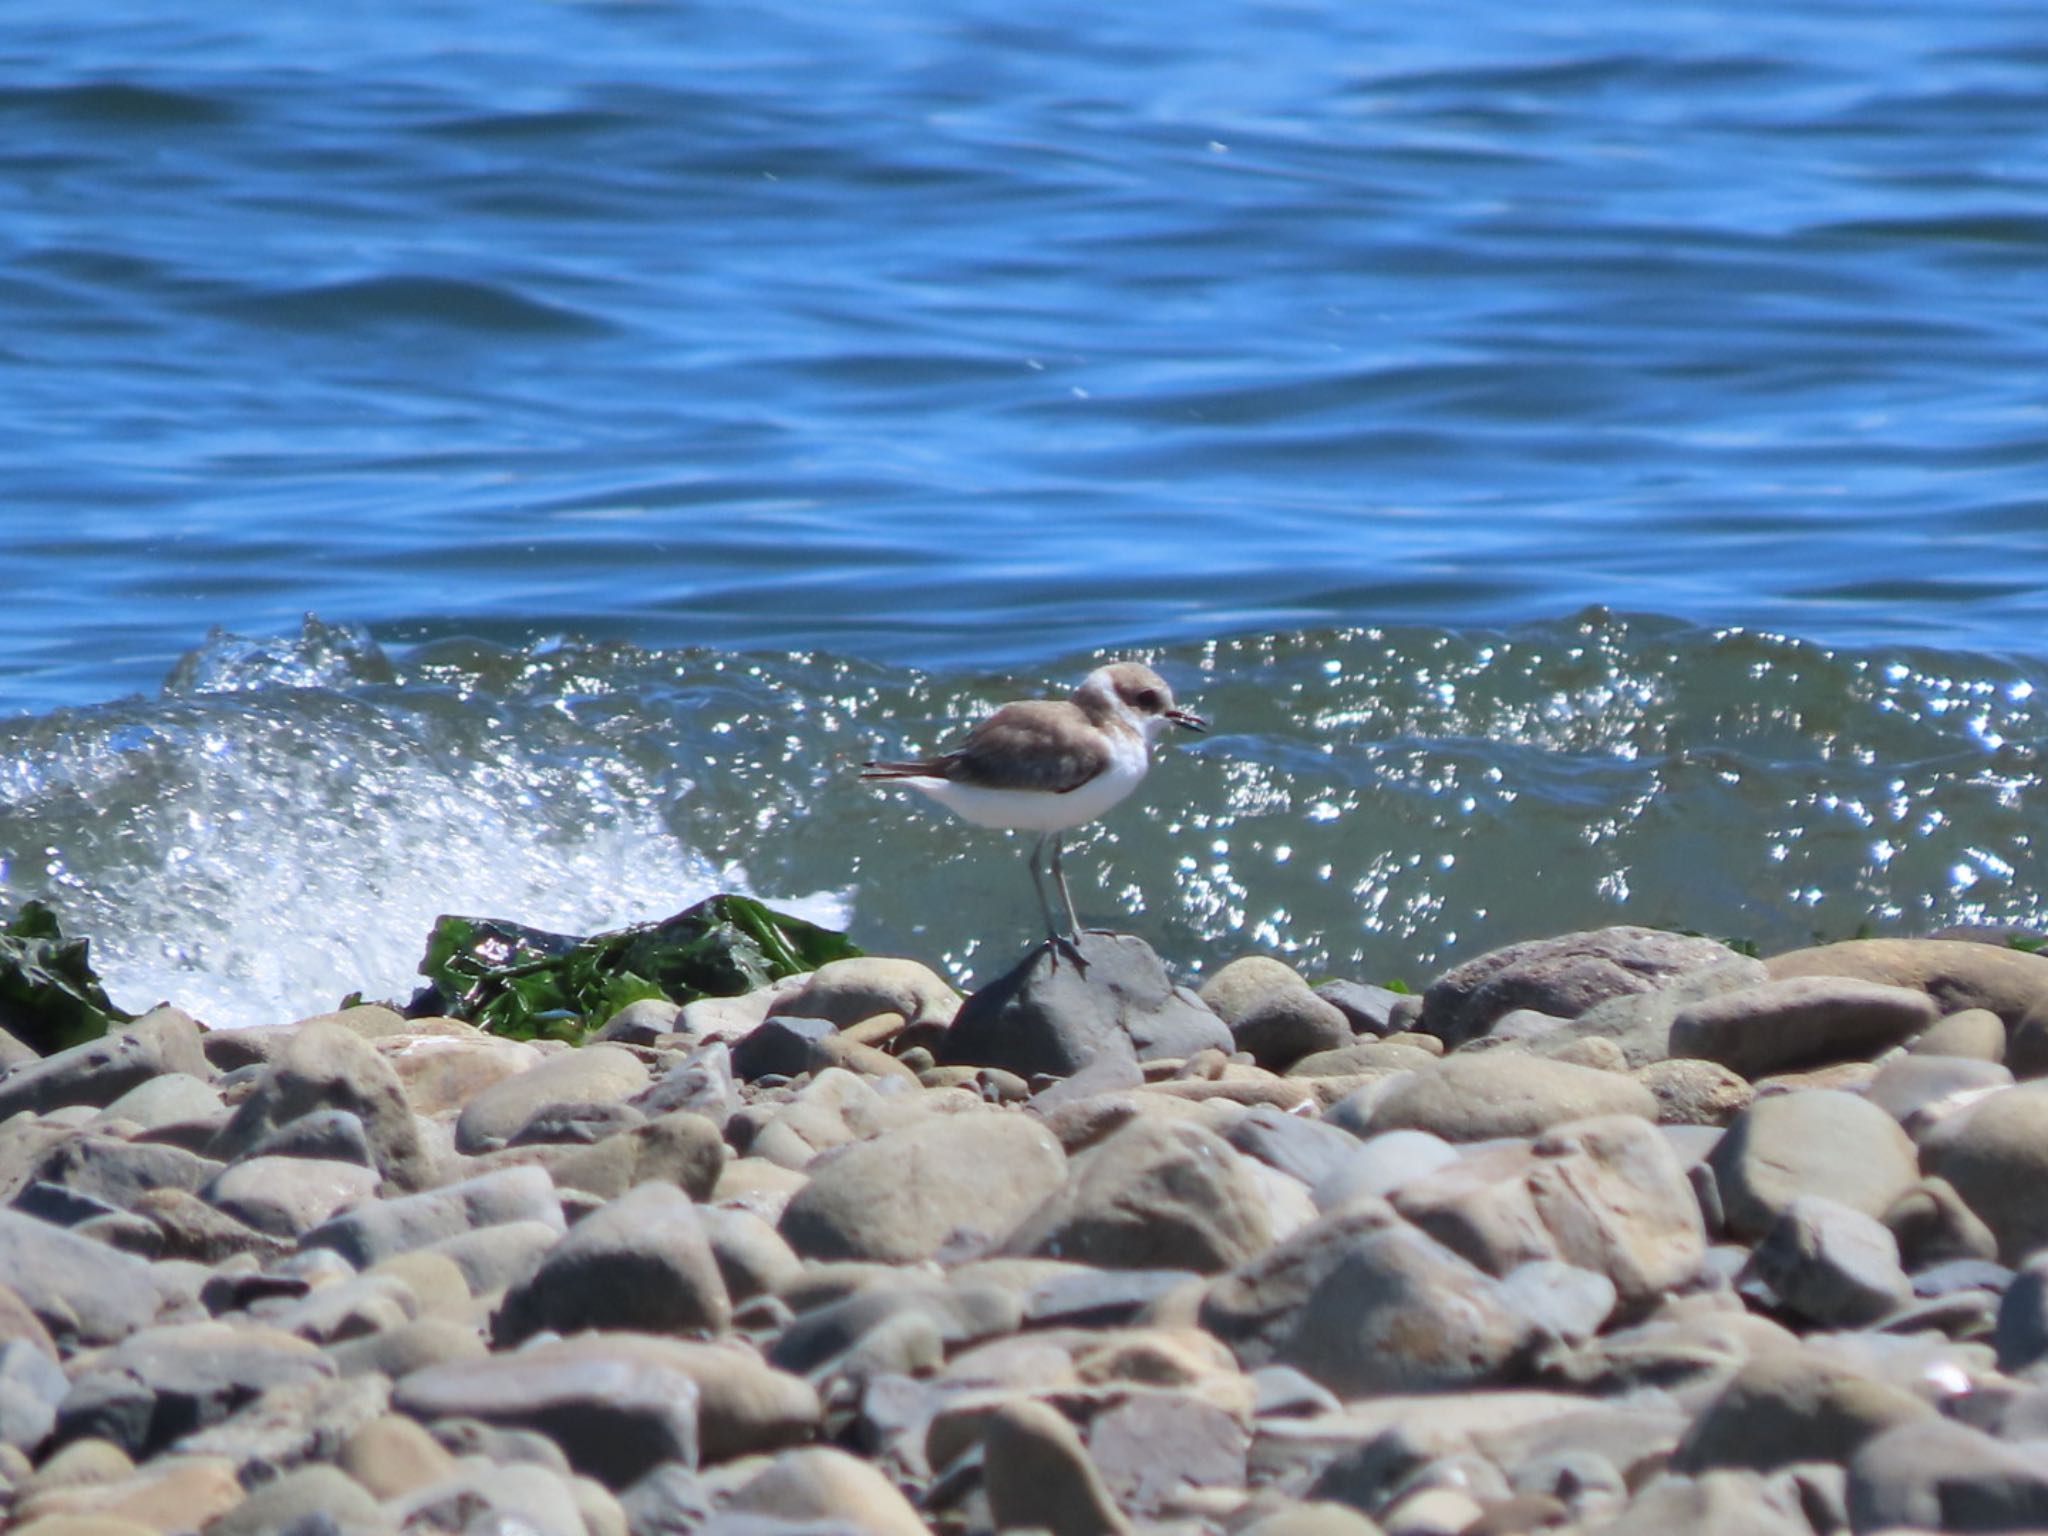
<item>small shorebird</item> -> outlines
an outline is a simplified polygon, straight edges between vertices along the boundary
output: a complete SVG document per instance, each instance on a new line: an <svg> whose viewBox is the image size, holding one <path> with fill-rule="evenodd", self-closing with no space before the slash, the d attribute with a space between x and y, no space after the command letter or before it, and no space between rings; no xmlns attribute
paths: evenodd
<svg viewBox="0 0 2048 1536"><path fill-rule="evenodd" d="M1028 864L1052 945L1066 947L1078 958L1080 927L1061 867L1062 833L1101 816L1130 794L1147 773L1150 747L1171 725L1202 732L1207 722L1175 704L1169 685L1147 665L1125 662L1096 668L1068 699L1009 702L981 721L955 749L922 760L865 762L862 779L914 787L974 825L1039 833ZM1068 934L1062 937L1043 883L1044 857L1049 846L1051 873L1067 916Z"/></svg>

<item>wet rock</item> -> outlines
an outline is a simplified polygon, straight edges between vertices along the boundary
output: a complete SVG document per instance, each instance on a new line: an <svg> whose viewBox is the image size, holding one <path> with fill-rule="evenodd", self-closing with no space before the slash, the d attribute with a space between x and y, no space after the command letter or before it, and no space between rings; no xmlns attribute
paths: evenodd
<svg viewBox="0 0 2048 1536"><path fill-rule="evenodd" d="M1917 1397L1847 1367L1809 1348L1781 1348L1761 1353L1746 1362L1698 1416L1674 1453L1672 1465L1678 1471L1699 1472L1719 1467L1768 1471L1806 1461L1843 1462L1873 1437L1894 1426L1933 1419L1935 1411Z"/></svg>
<svg viewBox="0 0 2048 1536"><path fill-rule="evenodd" d="M1130 1529L1072 1424L1050 1406L1021 1399L1004 1405L986 1418L983 1439L983 1478L998 1530L1043 1529L1057 1536L1107 1536Z"/></svg>
<svg viewBox="0 0 2048 1536"><path fill-rule="evenodd" d="M1753 1080L1780 1071L1843 1060L1866 1059L1932 1026L1938 1015L1934 1002L1922 991L1837 976L1795 976L1687 1004L1674 1015L1670 1037L1671 1055L1716 1061Z"/></svg>
<svg viewBox="0 0 2048 1536"><path fill-rule="evenodd" d="M1820 1194L1869 1215L1880 1216L1916 1181L1919 1172L1915 1150L1902 1129L1880 1109L1857 1096L1830 1090L1812 1090L1759 1098L1732 1123L1709 1158L1731 1233L1752 1241L1762 1237L1786 1206L1800 1194Z"/></svg>
<svg viewBox="0 0 2048 1536"><path fill-rule="evenodd" d="M1426 1130L1450 1142L1472 1142L1496 1138L1535 1136L1555 1125L1602 1115L1627 1114L1654 1121L1658 1105L1647 1089L1621 1075L1501 1050L1449 1056L1431 1068L1396 1080L1378 1097L1362 1130L1369 1135L1400 1129Z"/></svg>
<svg viewBox="0 0 2048 1536"><path fill-rule="evenodd" d="M0 1284L16 1295L59 1342L87 1345L113 1343L149 1323L157 1313L161 1299L147 1263L31 1217L0 1210Z"/></svg>
<svg viewBox="0 0 2048 1536"><path fill-rule="evenodd" d="M0 1122L22 1111L41 1113L72 1105L105 1106L154 1077L177 1072L206 1081L214 1074L200 1046L200 1029L194 1020L175 1008L158 1008L127 1028L10 1069L0 1079Z"/></svg>
<svg viewBox="0 0 2048 1536"><path fill-rule="evenodd" d="M1900 1264L1897 1245L1890 1231L1878 1219L1821 1196L1801 1195L1790 1201L1752 1254L1747 1273L1765 1285L1780 1307L1820 1327L1854 1328L1873 1323L1911 1300L1912 1288Z"/></svg>
<svg viewBox="0 0 2048 1536"><path fill-rule="evenodd" d="M335 1213L373 1196L381 1180L375 1169L358 1163L293 1156L256 1156L228 1166L206 1185L201 1197L250 1228L281 1238L294 1237L320 1224Z"/></svg>
<svg viewBox="0 0 2048 1536"><path fill-rule="evenodd" d="M515 1221L540 1221L559 1230L567 1229L553 1182L545 1171L536 1167L512 1167L418 1194L374 1202L338 1215L303 1236L302 1248L330 1247L361 1270L392 1256L480 1228Z"/></svg>
<svg viewBox="0 0 2048 1536"><path fill-rule="evenodd" d="M1907 1046L1909 1054L1920 1056L1951 1057L1996 1062L2003 1062L2007 1041L2006 1026L1998 1015L1987 1009L1971 1008L1947 1014Z"/></svg>
<svg viewBox="0 0 2048 1536"><path fill-rule="evenodd" d="M212 1148L213 1155L228 1161L236 1160L289 1121L323 1110L340 1109L354 1114L363 1125L378 1170L395 1190L418 1190L430 1180L429 1160L403 1089L389 1064L357 1034L336 1023L310 1023L297 1030L240 1105Z"/></svg>
<svg viewBox="0 0 2048 1536"><path fill-rule="evenodd" d="M2048 1182L2048 1083L2025 1083L1989 1095L1929 1130L1921 1148L1927 1171L1942 1177L1996 1236L2002 1261L2014 1265L2048 1242L2048 1205L2037 1194ZM2048 957L2025 956L2039 961L2048 967Z"/></svg>
<svg viewBox="0 0 2048 1536"><path fill-rule="evenodd" d="M1681 1058L1649 1063L1632 1072L1633 1079L1649 1090L1658 1103L1657 1119L1660 1124L1724 1126L1751 1103L1755 1092L1741 1075L1714 1062Z"/></svg>
<svg viewBox="0 0 2048 1536"><path fill-rule="evenodd" d="M535 1344L517 1352L431 1366L399 1379L393 1397L394 1408L424 1422L447 1418L476 1419L490 1425L534 1430L558 1445L575 1468L616 1491L668 1461L696 1466L698 1388L690 1376L650 1351L598 1335Z"/></svg>
<svg viewBox="0 0 2048 1536"><path fill-rule="evenodd" d="M2048 1526L2048 1467L2039 1456L1959 1423L1931 1418L1897 1425L1867 1440L1850 1460L1847 1499L1851 1527L1858 1532L1915 1529L1947 1532L2036 1530Z"/></svg>
<svg viewBox="0 0 2048 1536"><path fill-rule="evenodd" d="M990 1112L936 1117L873 1140L848 1147L812 1165L810 1182L785 1207L778 1229L796 1252L810 1258L912 1263L930 1258L950 1239L965 1233L998 1239L1063 1185L1068 1162L1054 1137L1037 1122L1019 1115Z"/></svg>
<svg viewBox="0 0 2048 1536"><path fill-rule="evenodd" d="M1463 1387L1500 1379L1510 1372L1535 1336L1529 1322L1515 1315L1496 1281L1398 1217L1383 1203L1367 1201L1336 1211L1213 1283L1200 1305L1201 1324L1229 1344L1246 1370L1277 1362L1293 1366L1342 1397Z"/></svg>
<svg viewBox="0 0 2048 1536"><path fill-rule="evenodd" d="M473 1155L502 1148L529 1120L549 1106L595 1103L629 1099L649 1086L650 1075L645 1064L628 1049L611 1045L594 1045L548 1057L530 1069L496 1083L469 1100L456 1122L455 1147L460 1152Z"/></svg>
<svg viewBox="0 0 2048 1536"><path fill-rule="evenodd" d="M1281 1072L1310 1054L1336 1049L1352 1042L1354 1037L1350 1022L1341 1010L1304 987L1280 989L1261 999L1230 1027L1237 1049L1249 1053L1260 1066Z"/></svg>
<svg viewBox="0 0 2048 1536"><path fill-rule="evenodd" d="M532 1278L509 1291L492 1327L499 1344L515 1343L544 1329L564 1333L605 1326L654 1333L720 1333L730 1324L730 1304L705 1229L688 1195L668 1184L651 1183L640 1186L583 1219L551 1249Z"/></svg>
<svg viewBox="0 0 2048 1536"><path fill-rule="evenodd" d="M1189 1057L1204 1049L1234 1049L1228 1027L1191 993L1174 986L1161 959L1142 941L1130 935L1090 932L1081 939L1082 964L1049 948L1036 949L1017 967L978 990L963 1003L937 1054L942 1063L1000 1067L1028 1078L1038 1074L1068 1077L1100 1053L1146 1060Z"/></svg>
<svg viewBox="0 0 2048 1536"><path fill-rule="evenodd" d="M784 1452L730 1498L725 1512L766 1517L788 1528L826 1520L869 1536L926 1536L925 1526L909 1502L890 1480L870 1465L838 1450L825 1447L808 1447Z"/></svg>
<svg viewBox="0 0 2048 1536"><path fill-rule="evenodd" d="M1247 1259L1271 1242L1271 1222L1258 1184L1224 1140L1194 1124L1138 1119L1073 1160L1066 1181L1013 1231L1003 1247L1010 1254L1052 1257L1109 1268L1179 1268L1210 1274Z"/></svg>
<svg viewBox="0 0 2048 1536"><path fill-rule="evenodd" d="M1487 1033L1498 1018L1516 1008L1530 1008L1571 1020L1611 997L1657 991L1688 972L1730 959L1733 952L1713 941L1637 927L1619 926L1512 945L1461 964L1434 981L1424 994L1421 1028L1453 1047Z"/></svg>

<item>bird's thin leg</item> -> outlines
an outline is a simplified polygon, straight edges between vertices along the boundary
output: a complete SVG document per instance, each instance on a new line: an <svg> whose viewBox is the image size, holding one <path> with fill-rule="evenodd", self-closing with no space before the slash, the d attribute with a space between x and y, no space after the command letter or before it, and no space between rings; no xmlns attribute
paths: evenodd
<svg viewBox="0 0 2048 1536"><path fill-rule="evenodd" d="M1081 946L1081 927L1064 876L1062 864L1062 839L1060 833L1054 832L1051 836L1051 870L1068 918L1068 934L1063 943L1079 968L1086 969Z"/></svg>
<svg viewBox="0 0 2048 1536"><path fill-rule="evenodd" d="M1034 845L1028 864L1034 887L1034 892L1040 904L1049 942L1056 942L1059 936L1055 916L1043 884L1042 861L1049 841L1053 840L1054 834L1046 833L1040 836Z"/></svg>

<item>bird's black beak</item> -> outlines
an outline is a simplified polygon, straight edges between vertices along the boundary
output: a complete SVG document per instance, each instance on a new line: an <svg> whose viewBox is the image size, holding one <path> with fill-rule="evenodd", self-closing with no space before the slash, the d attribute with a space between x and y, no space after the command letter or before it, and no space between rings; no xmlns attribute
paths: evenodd
<svg viewBox="0 0 2048 1536"><path fill-rule="evenodd" d="M1164 711L1164 716L1175 724L1185 729L1199 733L1207 731L1209 725L1206 720L1190 711L1178 707Z"/></svg>

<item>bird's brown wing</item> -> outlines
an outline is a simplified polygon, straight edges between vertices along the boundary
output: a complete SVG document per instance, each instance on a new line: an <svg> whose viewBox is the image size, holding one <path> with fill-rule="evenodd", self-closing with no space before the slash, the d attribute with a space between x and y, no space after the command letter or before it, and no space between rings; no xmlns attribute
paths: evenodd
<svg viewBox="0 0 2048 1536"><path fill-rule="evenodd" d="M1066 793L1080 787L1110 766L1109 748L1077 708L1067 701L1028 701L1006 705L978 724L956 750L925 760L865 764L867 778L936 777L981 788Z"/></svg>

